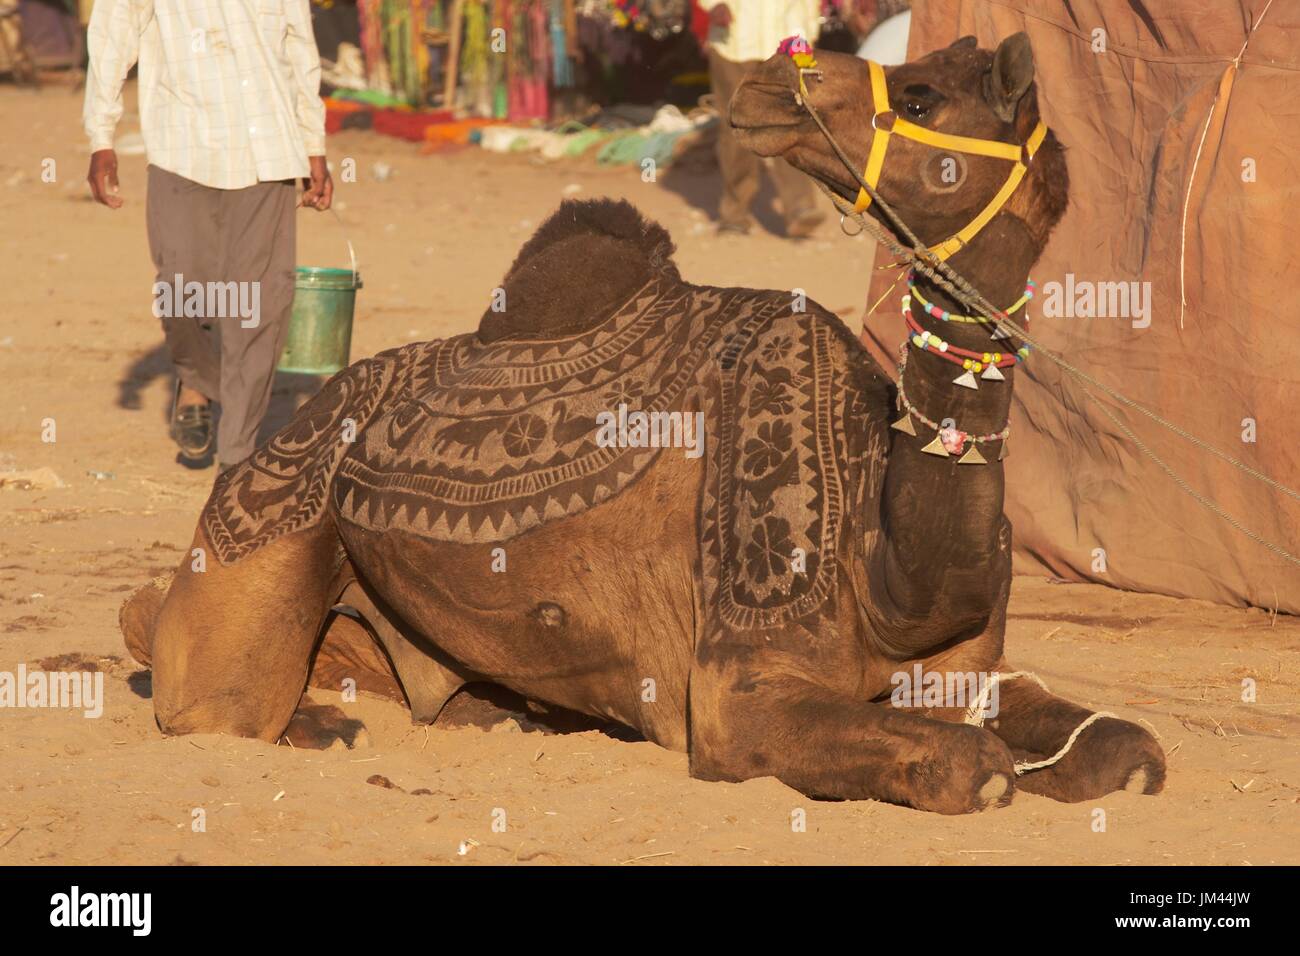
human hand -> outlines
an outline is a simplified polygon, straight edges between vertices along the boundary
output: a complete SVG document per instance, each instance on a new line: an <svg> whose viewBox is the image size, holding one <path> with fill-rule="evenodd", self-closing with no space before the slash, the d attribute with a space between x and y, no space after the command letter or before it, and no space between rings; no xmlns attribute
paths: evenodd
<svg viewBox="0 0 1300 956"><path fill-rule="evenodd" d="M87 178L94 200L113 209L121 208L124 201L118 194L119 185L117 171L117 158L114 148L93 151Z"/></svg>
<svg viewBox="0 0 1300 956"><path fill-rule="evenodd" d="M309 207L321 211L329 210L332 202L333 186L325 155L309 157L310 173L310 180L304 180L304 191L298 205L302 207Z"/></svg>

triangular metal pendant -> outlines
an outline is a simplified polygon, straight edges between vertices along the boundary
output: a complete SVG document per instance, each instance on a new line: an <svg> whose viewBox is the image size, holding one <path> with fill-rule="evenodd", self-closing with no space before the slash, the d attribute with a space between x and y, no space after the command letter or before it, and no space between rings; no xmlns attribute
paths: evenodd
<svg viewBox="0 0 1300 956"><path fill-rule="evenodd" d="M991 334L991 338L995 340L1008 339L1012 337L1010 333L1000 325L999 323Z"/></svg>
<svg viewBox="0 0 1300 956"><path fill-rule="evenodd" d="M987 464L986 459L979 453L977 445L973 443L963 456L959 459L958 464Z"/></svg>
<svg viewBox="0 0 1300 956"><path fill-rule="evenodd" d="M1005 377L998 366L994 364L990 364L981 376L981 379L995 381L1005 381Z"/></svg>
<svg viewBox="0 0 1300 956"><path fill-rule="evenodd" d="M1001 461L1009 456L1009 439L1002 439L1001 448L997 461Z"/></svg>
<svg viewBox="0 0 1300 956"><path fill-rule="evenodd" d="M916 432L912 422L910 413L905 413L903 417L891 425L891 429L899 431L911 436L915 436Z"/></svg>
<svg viewBox="0 0 1300 956"><path fill-rule="evenodd" d="M951 457L944 445L940 437L936 432L935 438L928 444L921 449L923 452L942 457Z"/></svg>
<svg viewBox="0 0 1300 956"><path fill-rule="evenodd" d="M953 380L953 384L959 386L974 390L978 390L978 383L972 371L967 370L957 378Z"/></svg>

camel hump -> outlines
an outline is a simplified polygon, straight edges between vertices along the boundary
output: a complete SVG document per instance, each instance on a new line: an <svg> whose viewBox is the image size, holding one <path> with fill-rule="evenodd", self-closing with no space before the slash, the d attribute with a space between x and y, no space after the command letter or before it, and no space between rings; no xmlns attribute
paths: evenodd
<svg viewBox="0 0 1300 956"><path fill-rule="evenodd" d="M625 200L565 200L520 250L491 306L484 314L478 330L479 341L490 343L508 339L546 339L583 334L601 325L613 311L654 278L680 279L672 259L674 245L667 231Z"/></svg>

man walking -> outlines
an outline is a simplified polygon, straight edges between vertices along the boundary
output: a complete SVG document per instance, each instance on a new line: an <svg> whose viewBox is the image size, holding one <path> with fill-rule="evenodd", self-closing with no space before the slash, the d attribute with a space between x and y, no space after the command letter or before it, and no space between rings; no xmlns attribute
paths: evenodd
<svg viewBox="0 0 1300 956"><path fill-rule="evenodd" d="M138 97L142 132L148 157L146 215L149 244L157 275L154 309L161 319L177 379L169 427L184 460L206 461L214 444L212 402L220 403L221 415L215 439L218 468L223 471L251 454L270 399L274 372L287 332L294 291L297 205L329 209L333 188L325 157L324 107L319 95L320 66L310 21L309 0L96 0L88 29L89 64L83 117L92 152L88 179L95 200L113 209L121 207L113 135L123 110L122 87L130 68L139 61ZM305 191L296 203L295 180L305 180Z"/></svg>
<svg viewBox="0 0 1300 956"><path fill-rule="evenodd" d="M700 7L709 13L708 57L712 90L717 108L723 112L717 139L717 153L723 181L719 233L748 233L751 223L750 208L760 186L760 170L765 164L776 186L787 237L806 238L825 217L817 207L815 188L810 179L782 160L762 160L737 142L730 127L726 111L738 86L752 68L776 53L781 39L797 34L812 44L817 38L820 27L818 0L700 0Z"/></svg>

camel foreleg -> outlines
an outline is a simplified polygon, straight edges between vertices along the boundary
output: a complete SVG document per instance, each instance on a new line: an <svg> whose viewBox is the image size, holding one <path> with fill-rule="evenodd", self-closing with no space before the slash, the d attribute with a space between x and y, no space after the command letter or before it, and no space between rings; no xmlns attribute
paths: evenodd
<svg viewBox="0 0 1300 956"><path fill-rule="evenodd" d="M753 659L737 658L727 663L695 664L690 681L690 766L692 775L700 779L737 781L760 776L774 776L803 793L817 798L876 799L947 814L971 812L1010 803L1016 787L1012 753L1003 741L984 728L937 720L870 701L792 675L780 666L756 668Z"/></svg>

